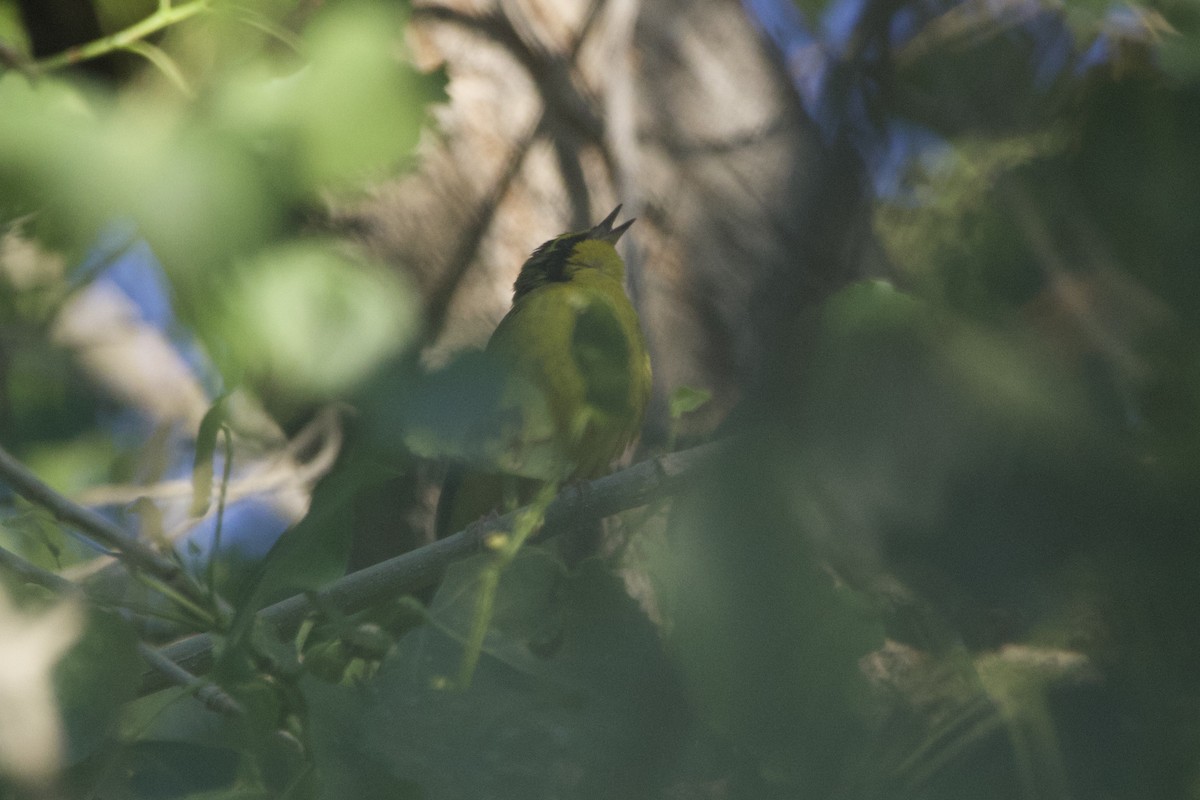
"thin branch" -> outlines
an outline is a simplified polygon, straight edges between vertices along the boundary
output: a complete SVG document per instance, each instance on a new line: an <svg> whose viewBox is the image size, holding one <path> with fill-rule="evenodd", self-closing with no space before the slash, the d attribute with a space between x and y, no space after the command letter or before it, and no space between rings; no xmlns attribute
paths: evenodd
<svg viewBox="0 0 1200 800"><path fill-rule="evenodd" d="M245 474L228 486L227 506L245 498L296 489L307 491L329 471L341 450L344 434L340 425L338 407L330 406L324 410L277 453L248 468ZM142 498L153 500L176 500L190 496L195 488L191 480L176 479L149 485L117 485L99 486L83 491L76 496L77 502L90 506L107 506L131 503ZM67 571L69 578L79 582L115 569L112 556L100 556L85 564L74 567ZM175 543L198 526L213 517L218 506L214 504L203 516L188 519L164 534L166 541ZM303 452L315 448L316 452L303 463L297 463Z"/></svg>
<svg viewBox="0 0 1200 800"><path fill-rule="evenodd" d="M73 65L120 50L130 49L145 38L163 29L207 10L211 4L211 0L194 0L179 6L172 6L168 3L160 3L158 10L154 13L131 26L113 34L39 60L33 65L36 69L44 71Z"/></svg>
<svg viewBox="0 0 1200 800"><path fill-rule="evenodd" d="M211 710L228 715L239 715L245 712L237 702L218 687L191 674L149 645L139 641L138 646L139 652L148 665L167 681L194 690L195 696ZM60 596L71 598L87 594L87 590L56 574L38 566L5 549L0 547L0 566L25 580L43 587Z"/></svg>
<svg viewBox="0 0 1200 800"><path fill-rule="evenodd" d="M464 648L456 683L458 689L464 691L469 688L480 658L495 609L496 596L503 574L521 550L526 540L535 534L541 526L546 509L554 499L557 488L557 484L547 484L540 491L532 503L526 507L527 513L517 516L512 527L499 546L493 548L496 553L482 572L469 632Z"/></svg>
<svg viewBox="0 0 1200 800"><path fill-rule="evenodd" d="M240 4L224 6L220 10L230 16L278 41L298 55L304 52L304 44L302 39L282 26L277 24L267 15L249 6Z"/></svg>
<svg viewBox="0 0 1200 800"><path fill-rule="evenodd" d="M107 548L121 552L124 562L169 583L175 581L183 574L179 565L157 553L153 549L129 535L119 527L96 512L75 503L49 487L0 446L0 479L9 485L15 492L31 502L46 509L58 519L75 527L87 537Z"/></svg>
<svg viewBox="0 0 1200 800"><path fill-rule="evenodd" d="M136 577L155 586L161 593L177 601L184 609L189 611L207 628L221 627L229 614L228 604L221 598L210 595L176 562L162 555L101 515L66 498L43 482L0 446L0 479L28 501L45 509L62 522L72 526L85 537L106 548L116 552L122 565Z"/></svg>
<svg viewBox="0 0 1200 800"><path fill-rule="evenodd" d="M245 712L241 705L218 687L197 677L181 667L158 650L140 641L138 647L139 653L156 674L171 684L178 685L193 690L196 698L212 711L229 716L243 716Z"/></svg>
<svg viewBox="0 0 1200 800"><path fill-rule="evenodd" d="M328 472L340 452L344 436L338 417L339 409L331 406L323 411L279 451L243 469L243 475L230 483L228 493L229 505L247 497L294 489L307 490ZM165 480L152 484L97 485L76 494L77 501L90 506L104 506L131 503L143 498L158 501L179 500L195 493L191 478ZM204 516L191 520L183 529L168 537L171 541L215 513L210 509ZM314 450L312 455L301 461L302 452Z"/></svg>
<svg viewBox="0 0 1200 800"><path fill-rule="evenodd" d="M45 569L32 563L4 548L0 548L0 571L6 571L32 584L41 586L55 594L66 597L71 596L79 596L85 598L98 608L118 608L141 616L168 620L179 626L185 626L192 623L192 619L185 619L181 616L167 615L157 608L144 607L125 600L109 596L95 584L78 584L58 574Z"/></svg>
<svg viewBox="0 0 1200 800"><path fill-rule="evenodd" d="M42 568L26 560L4 548L0 548L0 568L5 569L30 583L38 585L60 595L80 594L82 591L80 587L65 578Z"/></svg>
<svg viewBox="0 0 1200 800"><path fill-rule="evenodd" d="M528 513L528 509L520 509L500 517L480 520L461 531L413 551L347 575L313 597L307 594L293 596L258 612L259 621L273 626L285 636L296 630L316 604L351 614L398 596L436 584L450 564L483 550L483 542L494 533L511 531L519 515ZM691 473L713 463L722 444L713 443L652 459L588 483L566 488L546 509L544 525L531 540L540 541L557 536L587 531L597 521L679 491ZM163 648L163 655L195 674L204 674L213 664L213 637L200 633ZM148 693L164 687L160 675L144 673L141 692Z"/></svg>

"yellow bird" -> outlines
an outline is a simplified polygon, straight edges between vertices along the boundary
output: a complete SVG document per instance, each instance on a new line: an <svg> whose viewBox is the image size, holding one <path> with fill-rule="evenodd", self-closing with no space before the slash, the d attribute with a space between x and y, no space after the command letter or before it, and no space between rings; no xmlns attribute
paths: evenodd
<svg viewBox="0 0 1200 800"><path fill-rule="evenodd" d="M505 374L500 404L509 422L504 431L491 433L503 454L498 472L451 471L444 484L438 507L436 531L439 538L454 532L509 501L527 502L543 483L588 479L602 475L639 432L651 391L651 366L638 315L624 288L625 265L614 246L634 220L613 227L621 205L590 230L561 235L539 246L524 264L514 284L513 305L490 338L485 352Z"/></svg>

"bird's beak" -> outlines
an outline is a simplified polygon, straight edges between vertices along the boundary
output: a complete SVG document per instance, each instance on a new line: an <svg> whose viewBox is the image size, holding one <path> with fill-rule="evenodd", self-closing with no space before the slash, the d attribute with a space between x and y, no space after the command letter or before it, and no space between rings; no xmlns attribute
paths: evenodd
<svg viewBox="0 0 1200 800"><path fill-rule="evenodd" d="M599 239L615 245L622 235L633 223L635 219L629 220L614 229L612 226L622 207L618 205L607 217L594 227L590 233L590 238Z"/></svg>

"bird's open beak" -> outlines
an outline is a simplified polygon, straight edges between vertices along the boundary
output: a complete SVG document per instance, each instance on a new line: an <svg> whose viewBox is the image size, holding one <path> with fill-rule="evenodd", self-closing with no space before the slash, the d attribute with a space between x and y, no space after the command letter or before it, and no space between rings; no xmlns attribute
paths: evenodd
<svg viewBox="0 0 1200 800"><path fill-rule="evenodd" d="M622 235L633 223L636 219L631 219L613 229L613 224L622 207L618 205L608 216L590 231L590 238L600 239L615 245Z"/></svg>

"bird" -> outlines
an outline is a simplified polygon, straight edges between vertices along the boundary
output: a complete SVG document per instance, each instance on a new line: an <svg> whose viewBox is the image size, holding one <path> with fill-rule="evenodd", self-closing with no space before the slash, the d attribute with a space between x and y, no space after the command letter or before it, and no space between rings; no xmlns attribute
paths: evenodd
<svg viewBox="0 0 1200 800"><path fill-rule="evenodd" d="M537 247L523 265L514 284L512 305L491 336L483 353L500 372L499 406L502 431L489 431L491 453L500 453L483 465L461 465L448 471L437 506L435 529L438 539L460 530L474 520L510 505L529 502L540 486L590 479L602 475L639 433L651 393L652 374L649 354L637 311L625 289L625 264L614 246L635 220L613 226L621 210L620 205L591 229L562 234Z"/></svg>

